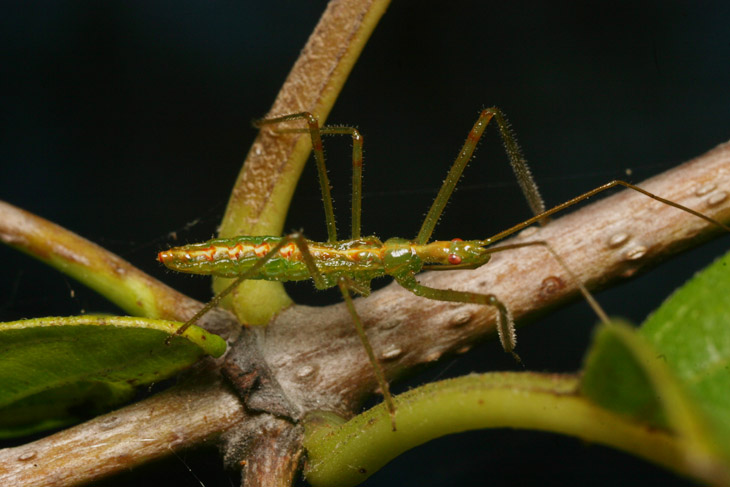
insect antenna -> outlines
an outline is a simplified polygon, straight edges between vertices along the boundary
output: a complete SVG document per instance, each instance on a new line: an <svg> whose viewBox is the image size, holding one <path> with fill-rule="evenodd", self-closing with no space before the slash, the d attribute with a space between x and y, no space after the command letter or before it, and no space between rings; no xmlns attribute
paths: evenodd
<svg viewBox="0 0 730 487"><path fill-rule="evenodd" d="M614 187L619 186L634 190L655 200L693 215L702 219L730 233L730 227L719 221L690 208L659 196L630 183L620 180L613 180L567 201L493 236L484 241L488 244L492 244L509 236L541 220L566 209L597 194Z"/></svg>

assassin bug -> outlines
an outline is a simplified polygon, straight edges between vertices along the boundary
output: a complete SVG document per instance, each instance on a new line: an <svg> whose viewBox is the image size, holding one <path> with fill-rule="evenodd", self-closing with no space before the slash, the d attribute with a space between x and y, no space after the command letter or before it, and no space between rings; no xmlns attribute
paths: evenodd
<svg viewBox="0 0 730 487"><path fill-rule="evenodd" d="M307 240L299 233L283 236L243 236L183 246L160 252L157 259L169 268L181 272L213 275L237 279L178 330L178 335L194 323L244 280L253 279L287 281L312 279L317 289L339 287L353 322L371 362L395 431L395 409L385 376L365 333L351 296L352 292L368 296L372 279L387 275L391 276L403 287L417 295L435 300L482 304L497 309L497 328L502 347L520 361L514 350L516 343L513 320L508 308L494 295L427 287L418 282L415 275L423 270L475 269L487 263L492 253L521 247L539 245L545 247L576 283L601 320L608 321L607 316L554 250L543 240L491 247L494 243L536 222L545 223L549 216L607 189L617 186L630 188L654 199L692 214L730 231L727 226L695 211L655 195L624 181L615 180L585 193L547 211L514 136L501 111L494 107L482 111L444 181L415 239L392 238L384 242L373 236L361 237L360 230L363 137L355 127L319 126L315 116L304 112L254 122L259 127L301 120L307 122L307 128L287 128L275 130L281 133L310 133L324 205L328 234L328 242L320 243ZM522 190L535 216L486 240L429 241L436 225L467 164L470 160L486 127L493 118L496 122L510 162ZM323 134L349 134L353 141L353 175L351 239L338 240L321 138Z"/></svg>

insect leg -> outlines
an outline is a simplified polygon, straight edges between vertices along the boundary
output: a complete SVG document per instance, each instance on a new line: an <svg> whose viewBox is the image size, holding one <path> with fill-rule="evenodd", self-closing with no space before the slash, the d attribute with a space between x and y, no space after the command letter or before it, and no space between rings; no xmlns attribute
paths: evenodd
<svg viewBox="0 0 730 487"><path fill-rule="evenodd" d="M337 241L337 234L333 206L333 201L331 195L331 188L326 169L321 133L317 120L310 112L302 112L269 119L258 120L253 123L255 127L260 128L265 125L272 125L295 120L305 120L307 124L308 128L304 130L300 129L290 129L276 130L279 132L300 133L304 131L309 131L312 142L312 149L314 153L319 179L325 214L329 242L333 242Z"/></svg>
<svg viewBox="0 0 730 487"><path fill-rule="evenodd" d="M542 216L545 210L544 203L524 158L518 145L515 137L501 111L495 106L482 111L478 119L470 131L462 148L453 164L428 213L415 240L415 244L424 244L428 242L438 221L466 166L470 160L483 133L492 118L496 121L511 165L521 188L534 214L541 215L540 221L544 223L547 219Z"/></svg>
<svg viewBox="0 0 730 487"><path fill-rule="evenodd" d="M391 420L392 430L396 432L395 411L395 406L389 389L389 385L382 368L375 354L368 338L365 332L360 318L356 311L353 300L350 293L348 281L346 278L339 278L338 285L342 294L358 335L365 349L375 374L379 386L384 397L384 401L389 411Z"/></svg>
<svg viewBox="0 0 730 487"><path fill-rule="evenodd" d="M499 339L504 350L512 355L521 364L521 359L514 351L516 344L516 338L514 321L510 311L495 295L434 288L422 285L416 279L415 274L411 273L405 276L396 277L396 280L401 286L419 296L434 300L452 302L459 302L491 306L497 309L497 328Z"/></svg>
<svg viewBox="0 0 730 487"><path fill-rule="evenodd" d="M324 126L318 128L319 135L315 135L309 118L312 114L306 113L300 113L272 119L268 119L255 122L256 127L266 123L278 123L303 118L307 119L310 128L292 128L276 129L278 133L311 133L313 150L317 159L324 161L324 157L321 139L321 135L350 135L353 141L352 152L352 165L353 169L352 178L351 223L351 239L359 239L361 235L361 206L363 150L363 138L357 128L349 126Z"/></svg>
<svg viewBox="0 0 730 487"><path fill-rule="evenodd" d="M361 238L361 211L362 189L363 146L363 138L359 131L354 127L342 126L326 126L321 128L322 134L350 134L353 140L352 159L352 168L353 166L352 181L351 212L351 239L355 240Z"/></svg>
<svg viewBox="0 0 730 487"><path fill-rule="evenodd" d="M360 318L356 311L349 289L355 286L347 277L339 277L337 284L342 294L359 338L367 354L374 371L379 386L384 397L384 401L390 413L393 432L396 430L395 417L395 407L384 372L374 352L371 344L365 332ZM293 240L299 248L302 254L303 259L315 283L315 286L321 290L332 286L316 267L315 260L310 251L303 237L300 233L290 234L289 239Z"/></svg>

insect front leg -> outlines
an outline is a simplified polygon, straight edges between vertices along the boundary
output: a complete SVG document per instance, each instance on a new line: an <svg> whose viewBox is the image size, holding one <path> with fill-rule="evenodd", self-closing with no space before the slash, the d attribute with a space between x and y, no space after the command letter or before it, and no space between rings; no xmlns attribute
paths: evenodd
<svg viewBox="0 0 730 487"><path fill-rule="evenodd" d="M419 296L434 300L452 302L458 302L491 306L497 310L497 331L503 349L514 357L516 361L522 364L521 359L514 350L516 346L516 337L514 321L510 310L495 295L435 288L422 285L416 279L415 274L412 273L406 276L396 277L396 280L401 286Z"/></svg>
<svg viewBox="0 0 730 487"><path fill-rule="evenodd" d="M449 170L448 174L424 220L414 243L422 245L429 241L435 227L465 168L471 159L486 127L493 118L497 124L504 146L514 173L526 199L533 213L540 216L539 221L544 224L548 220L541 215L545 210L545 205L513 133L502 112L496 107L492 107L483 110L468 135L459 154Z"/></svg>

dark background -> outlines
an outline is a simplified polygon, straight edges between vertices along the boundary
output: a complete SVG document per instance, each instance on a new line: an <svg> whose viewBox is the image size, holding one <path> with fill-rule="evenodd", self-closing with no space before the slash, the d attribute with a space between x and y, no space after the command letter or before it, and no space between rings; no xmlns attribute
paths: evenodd
<svg viewBox="0 0 730 487"><path fill-rule="evenodd" d="M582 2L395 2L381 21L328 120L357 125L365 135L364 233L412 237L481 107L498 105L512 123L549 206L632 171L634 183L710 149L730 137L730 6L725 2L702 2L702 7L674 2L616 2L595 6ZM255 134L249 121L265 114L323 9L325 2L61 2L3 3L0 14L0 198L52 220L116 252L149 273L204 301L211 296L207 279L169 274L155 262L155 253L172 243L170 231L187 243L213 236L239 167ZM374 477L366 485L510 485L519 484L606 485L652 481L666 485L690 485L686 481L622 453L556 435L495 430L444 438L402 456ZM491 129L436 232L435 238L484 238L530 216L509 169L495 130ZM120 312L89 290L19 253L0 247L4 267L0 281L0 317L4 320L95 311ZM571 371L578 369L596 319L585 303L578 303L519 333L519 351L530 370ZM727 248L727 236L598 297L609 312L639 322L677 286ZM104 482L99 485L201 485L230 485L214 453L201 451L168 460ZM286 229L303 228L311 238L324 238L325 230L314 169L306 167ZM466 356L440 363L417 379L421 381L478 371L516 368L493 341ZM328 156L342 234L348 226L349 141L328 139ZM308 284L296 286L297 299L308 302L335 301L333 295L315 295Z"/></svg>

